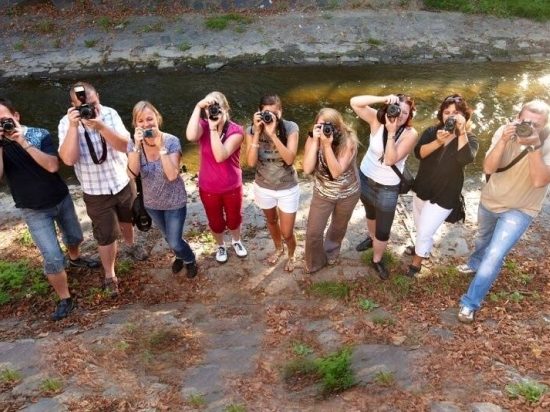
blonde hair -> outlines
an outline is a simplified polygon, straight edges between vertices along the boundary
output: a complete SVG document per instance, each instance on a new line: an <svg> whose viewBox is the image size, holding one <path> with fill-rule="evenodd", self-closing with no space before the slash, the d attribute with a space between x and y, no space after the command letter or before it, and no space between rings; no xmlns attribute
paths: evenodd
<svg viewBox="0 0 550 412"><path fill-rule="evenodd" d="M227 113L231 110L228 101L226 97L223 93L216 91L212 91L214 92L209 93L208 97L209 96L213 97L218 103L223 110Z"/></svg>
<svg viewBox="0 0 550 412"><path fill-rule="evenodd" d="M549 121L550 113L550 106L545 102L541 100L537 99L526 103L523 105L519 113L518 117L521 117L522 113L526 110L537 114L541 114L545 115L545 125L547 125Z"/></svg>
<svg viewBox="0 0 550 412"><path fill-rule="evenodd" d="M148 101L140 101L134 105L132 116L132 125L136 128L137 119L142 112L146 109L150 109L154 114L156 118L159 127L161 127L163 121L162 116L156 108Z"/></svg>
<svg viewBox="0 0 550 412"><path fill-rule="evenodd" d="M315 119L317 125L319 117L323 117L325 122L331 122L335 128L335 132L339 132L340 134L338 145L333 149L336 156L343 151L347 146L350 141L354 151L357 151L358 143L358 138L355 130L345 123L343 117L337 110L330 108L322 108L318 113Z"/></svg>

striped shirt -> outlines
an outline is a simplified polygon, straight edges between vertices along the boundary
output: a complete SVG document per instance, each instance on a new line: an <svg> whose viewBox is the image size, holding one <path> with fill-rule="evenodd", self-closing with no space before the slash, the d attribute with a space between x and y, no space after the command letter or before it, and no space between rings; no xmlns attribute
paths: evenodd
<svg viewBox="0 0 550 412"><path fill-rule="evenodd" d="M80 156L77 162L74 166L75 173L80 183L84 193L92 195L101 195L116 194L129 184L129 179L126 173L127 163L127 154L116 150L107 143L107 156L105 161L100 164L95 164L92 159L89 149L86 142L83 124L79 123L78 130ZM113 109L105 106L101 106L99 117L101 121L117 133L125 136L129 139L130 135L117 112ZM92 129L87 129L89 136L98 159L103 153L103 149L99 132ZM61 120L58 127L59 142L59 146L62 145L66 137L69 126L68 116L66 114Z"/></svg>

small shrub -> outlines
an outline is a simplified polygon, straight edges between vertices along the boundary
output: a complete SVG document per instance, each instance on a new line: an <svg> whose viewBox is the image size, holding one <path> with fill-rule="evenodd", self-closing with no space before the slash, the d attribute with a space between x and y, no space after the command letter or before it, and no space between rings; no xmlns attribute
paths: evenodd
<svg viewBox="0 0 550 412"><path fill-rule="evenodd" d="M243 24L249 24L253 21L250 17L244 16L237 14L225 14L212 17L206 19L205 24L206 28L213 30L218 30L220 31L226 29L230 23Z"/></svg>
<svg viewBox="0 0 550 412"><path fill-rule="evenodd" d="M524 297L520 292L514 291L516 292L511 293L509 297L510 300L514 302L521 302L524 298Z"/></svg>
<svg viewBox="0 0 550 412"><path fill-rule="evenodd" d="M55 26L54 22L50 21L43 21L38 24L38 31L43 34L46 34L54 32Z"/></svg>
<svg viewBox="0 0 550 412"><path fill-rule="evenodd" d="M358 304L361 309L369 312L379 307L379 305L372 301L368 299L360 299L359 303Z"/></svg>
<svg viewBox="0 0 550 412"><path fill-rule="evenodd" d="M184 52L190 49L192 46L190 42L186 41L186 42L181 43L178 47L180 51Z"/></svg>
<svg viewBox="0 0 550 412"><path fill-rule="evenodd" d="M136 31L138 33L162 32L166 31L163 24L160 20L151 25L149 25L143 26Z"/></svg>
<svg viewBox="0 0 550 412"><path fill-rule="evenodd" d="M122 350L120 351L125 351L130 348L130 344L123 340L116 344L117 349Z"/></svg>
<svg viewBox="0 0 550 412"><path fill-rule="evenodd" d="M376 38L372 38L372 37L367 40L368 44L374 46L380 46L384 44L385 43L381 40Z"/></svg>
<svg viewBox="0 0 550 412"><path fill-rule="evenodd" d="M337 299L344 299L349 295L350 291L350 286L342 282L331 282L327 281L325 282L321 282L315 283L311 285L310 290L315 293Z"/></svg>
<svg viewBox="0 0 550 412"><path fill-rule="evenodd" d="M245 412L247 411L246 407L243 406L239 404L231 404L224 410L227 412Z"/></svg>
<svg viewBox="0 0 550 412"><path fill-rule="evenodd" d="M541 396L547 391L548 387L545 385L536 382L529 381L505 386L510 398L518 398L521 396L527 400L531 402L535 403L539 401Z"/></svg>
<svg viewBox="0 0 550 412"><path fill-rule="evenodd" d="M295 354L299 355L300 356L306 356L314 352L313 351L312 349L306 345L299 342L292 342L292 348Z"/></svg>
<svg viewBox="0 0 550 412"><path fill-rule="evenodd" d="M394 384L395 382L395 378L393 373L389 372L379 371L379 373L378 371L373 379L374 382L380 385L389 386Z"/></svg>
<svg viewBox="0 0 550 412"><path fill-rule="evenodd" d="M206 405L206 400L204 396L204 395L195 394L191 394L188 398L188 401L193 407L198 408L202 407Z"/></svg>
<svg viewBox="0 0 550 412"><path fill-rule="evenodd" d="M18 235L17 240L22 246L31 247L33 246L33 240L29 230L27 229Z"/></svg>
<svg viewBox="0 0 550 412"><path fill-rule="evenodd" d="M59 393L62 389L63 388L63 384L60 380L56 379L48 378L41 383L40 388L41 392L45 395L51 395Z"/></svg>
<svg viewBox="0 0 550 412"><path fill-rule="evenodd" d="M22 42L17 42L19 43L15 43L13 46L14 51L22 51L26 48L26 44Z"/></svg>
<svg viewBox="0 0 550 412"><path fill-rule="evenodd" d="M322 358L316 359L315 364L318 373L322 376L323 386L323 391L326 393L330 393L347 389L351 387L355 384L355 381L351 367L351 350L346 348Z"/></svg>
<svg viewBox="0 0 550 412"><path fill-rule="evenodd" d="M20 373L15 370L11 369L4 369L0 374L0 383L4 385L12 385L20 381L21 377Z"/></svg>
<svg viewBox="0 0 550 412"><path fill-rule="evenodd" d="M125 260L118 260L115 265L115 270L118 276L123 276L128 275L131 271L133 266L131 261L127 259L123 259Z"/></svg>
<svg viewBox="0 0 550 412"><path fill-rule="evenodd" d="M393 318L381 315L377 315L372 318L372 321L374 324L381 325L395 326L397 322Z"/></svg>
<svg viewBox="0 0 550 412"><path fill-rule="evenodd" d="M16 301L28 296L36 295L45 296L49 290L49 285L45 277L40 269L28 267L28 261L10 262L6 262L0 261L0 306L11 301Z"/></svg>
<svg viewBox="0 0 550 412"><path fill-rule="evenodd" d="M89 39L84 41L84 45L89 48L95 47L98 44L99 40L97 39Z"/></svg>

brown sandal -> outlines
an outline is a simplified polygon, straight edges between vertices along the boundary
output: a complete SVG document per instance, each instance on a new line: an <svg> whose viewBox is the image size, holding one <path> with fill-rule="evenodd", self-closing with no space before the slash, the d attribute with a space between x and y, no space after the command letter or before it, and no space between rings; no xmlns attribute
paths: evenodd
<svg viewBox="0 0 550 412"><path fill-rule="evenodd" d="M268 255L266 259L267 263L271 265L275 265L280 258L284 253L285 249L283 245L280 249L276 249Z"/></svg>

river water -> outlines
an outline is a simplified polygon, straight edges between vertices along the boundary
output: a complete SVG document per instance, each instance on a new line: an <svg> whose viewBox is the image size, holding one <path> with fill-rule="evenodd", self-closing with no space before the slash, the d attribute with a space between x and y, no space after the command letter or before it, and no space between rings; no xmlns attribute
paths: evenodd
<svg viewBox="0 0 550 412"><path fill-rule="evenodd" d="M545 63L516 63L440 64L405 65L378 65L339 67L315 67L224 69L214 72L195 73L163 72L131 73L56 80L47 79L9 80L0 81L0 96L10 98L21 114L23 124L43 127L51 131L56 139L59 119L65 114L69 104L68 88L77 80L86 80L94 84L99 93L102 104L115 108L131 132L131 113L133 105L140 100L150 100L164 116L164 131L180 137L184 150L183 162L191 173L198 170L197 144L188 144L183 133L195 103L211 91L219 90L227 96L232 109L232 117L238 123L247 126L262 94L272 92L279 94L283 102L284 117L300 125L301 148L318 109L328 106L340 110L357 131L363 145L361 152L365 151L368 144L368 129L366 123L358 119L349 107L349 98L359 94L391 94L404 93L414 98L419 109L413 123L420 133L435 121L435 114L440 101L446 96L455 92L461 93L475 111L473 118L473 132L480 138L481 148L475 163L468 168L469 176L479 174L483 155L489 144L492 134L506 119L514 116L523 102L536 98L550 102L550 66ZM69 182L75 182L71 167L63 167L62 172ZM409 162L412 169L416 169L416 161L411 155ZM296 168L301 169L301 150ZM245 168L246 176L251 176L251 171Z"/></svg>

